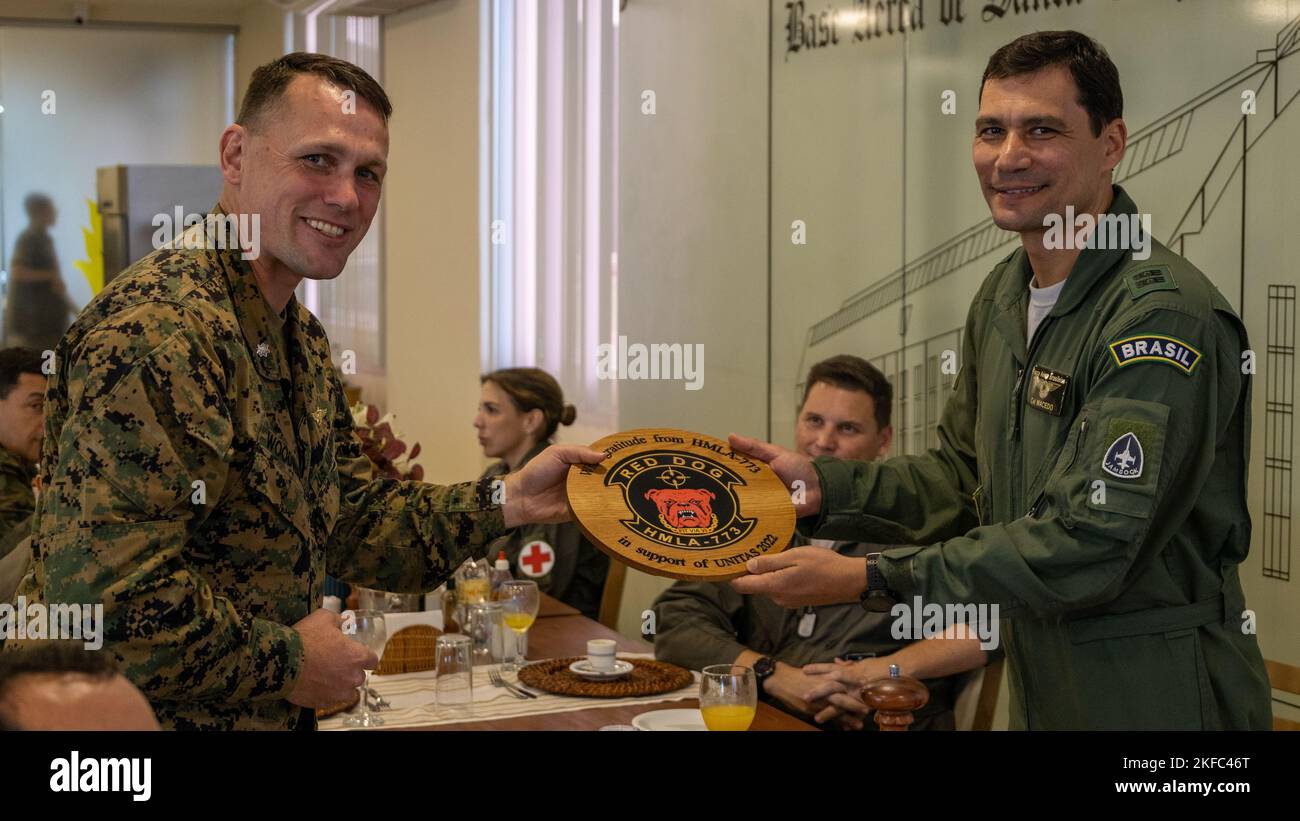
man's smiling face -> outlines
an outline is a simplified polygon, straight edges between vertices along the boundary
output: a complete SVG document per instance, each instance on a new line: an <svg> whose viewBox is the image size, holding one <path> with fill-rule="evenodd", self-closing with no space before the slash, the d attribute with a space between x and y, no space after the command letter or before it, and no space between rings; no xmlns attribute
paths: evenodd
<svg viewBox="0 0 1300 821"><path fill-rule="evenodd" d="M1065 215L1066 206L1073 206L1076 213L1098 213L1107 206L1110 189L1110 173L1123 156L1122 137L1115 152L1116 122L1104 127L1100 136L1094 135L1087 110L1078 102L1080 92L1068 70L1061 66L1051 66L1032 73L1001 79L988 79L983 88L973 148L973 162L994 222L1005 230L1019 232L1042 232L1047 214Z"/></svg>
<svg viewBox="0 0 1300 821"><path fill-rule="evenodd" d="M281 265L298 277L329 280L340 274L349 256L369 228L378 206L388 150L388 130L381 113L359 96L350 93L313 73L295 76L279 99L246 128L238 186L238 212L260 214L262 255L267 266Z"/></svg>

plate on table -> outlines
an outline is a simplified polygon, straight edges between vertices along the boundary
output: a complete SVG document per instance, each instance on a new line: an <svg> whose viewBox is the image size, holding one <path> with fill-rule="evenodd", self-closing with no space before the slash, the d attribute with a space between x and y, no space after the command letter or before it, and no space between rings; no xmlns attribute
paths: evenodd
<svg viewBox="0 0 1300 821"><path fill-rule="evenodd" d="M592 667L589 659L581 659L569 665L569 670L580 677L590 681L608 681L623 677L634 669L634 665L626 660L616 659L612 671L602 671Z"/></svg>
<svg viewBox="0 0 1300 821"><path fill-rule="evenodd" d="M637 729L645 731L708 731L699 709L667 709L641 713L633 718L632 723Z"/></svg>

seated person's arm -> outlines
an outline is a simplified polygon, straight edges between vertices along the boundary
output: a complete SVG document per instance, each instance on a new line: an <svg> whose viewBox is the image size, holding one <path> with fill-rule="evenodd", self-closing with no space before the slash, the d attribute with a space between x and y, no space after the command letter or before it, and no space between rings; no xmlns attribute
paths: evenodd
<svg viewBox="0 0 1300 821"><path fill-rule="evenodd" d="M851 719L844 724L860 727L860 720L870 712L860 696L862 688L871 681L889 676L889 665L897 664L901 673L920 679L937 679L985 666L991 654L983 649L979 638L958 637L959 624L947 628L943 636L914 642L889 655L849 663L838 659L834 662L806 665L801 669L805 675L822 680L806 692L809 700L825 700L829 704L814 717L820 723L843 716Z"/></svg>
<svg viewBox="0 0 1300 821"><path fill-rule="evenodd" d="M738 625L744 606L743 598L727 585L705 582L677 581L661 593L654 603L655 620L654 651L657 659L697 670L709 665L732 663L746 648L739 635L742 625Z"/></svg>
<svg viewBox="0 0 1300 821"><path fill-rule="evenodd" d="M743 598L728 585L719 583L679 581L663 592L655 602L656 621L655 652L656 658L693 669L699 669L712 664L736 664L752 668L757 660L768 654L745 645L752 642L752 626L748 622L752 615ZM826 703L814 705L804 694L822 681L804 674L799 668L777 661L776 670L763 684L764 692L796 712L810 716Z"/></svg>
<svg viewBox="0 0 1300 821"><path fill-rule="evenodd" d="M804 669L775 660L775 670L762 684L763 691L777 700L791 710L806 716L812 716L819 711L823 711L830 706L824 699L829 690L825 679L807 674ZM752 668L756 662L766 654L746 649L732 663ZM840 687L834 692L841 692L844 687Z"/></svg>

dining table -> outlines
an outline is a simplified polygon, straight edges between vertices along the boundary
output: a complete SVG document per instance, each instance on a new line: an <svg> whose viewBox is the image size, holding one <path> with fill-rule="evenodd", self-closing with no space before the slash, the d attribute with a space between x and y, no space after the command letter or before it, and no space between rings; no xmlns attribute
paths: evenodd
<svg viewBox="0 0 1300 821"><path fill-rule="evenodd" d="M593 639L613 639L619 653L640 654L653 652L653 645L638 638L631 638L582 615L575 609L543 593L537 618L527 635L527 657L528 661L586 655L587 641ZM656 709L699 709L698 699L682 699L652 704L602 707L599 699L593 699L591 708L476 721L472 720L426 727L403 727L402 730L505 730L564 730L591 731L614 725L630 725L637 715ZM817 731L815 727L761 700L749 731Z"/></svg>

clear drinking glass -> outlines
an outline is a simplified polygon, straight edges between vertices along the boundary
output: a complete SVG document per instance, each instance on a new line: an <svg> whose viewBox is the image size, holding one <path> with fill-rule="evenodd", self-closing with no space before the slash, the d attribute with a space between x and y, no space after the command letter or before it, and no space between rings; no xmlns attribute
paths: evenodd
<svg viewBox="0 0 1300 821"><path fill-rule="evenodd" d="M438 637L435 643L436 677L435 682L436 703L438 707L467 707L472 704L472 643L470 637L460 634L445 634Z"/></svg>
<svg viewBox="0 0 1300 821"><path fill-rule="evenodd" d="M725 664L708 666L703 669L700 685L700 710L706 726L712 731L743 731L748 729L754 719L757 703L757 690L755 674L751 668L738 665Z"/></svg>
<svg viewBox="0 0 1300 821"><path fill-rule="evenodd" d="M517 671L525 660L522 650L524 637L536 618L540 602L540 595L537 583L529 580L514 580L503 582L498 591L498 600L502 607L504 623L517 635L515 659L505 662L502 669L508 671Z"/></svg>
<svg viewBox="0 0 1300 821"><path fill-rule="evenodd" d="M344 613L344 631L348 637L364 645L381 659L387 639L387 631L383 613L375 610L351 610L351 621ZM344 720L344 725L350 727L371 727L383 725L383 720L370 712L368 698L372 669L366 669L365 674L365 682L360 691L361 714L357 716L350 716Z"/></svg>
<svg viewBox="0 0 1300 821"><path fill-rule="evenodd" d="M467 609L465 629L473 644L473 664L478 665L495 664L504 660L504 640L505 636L501 605L497 602L484 602L484 603L469 605Z"/></svg>
<svg viewBox="0 0 1300 821"><path fill-rule="evenodd" d="M356 586L359 610L375 610L386 613L417 612L421 609L422 594L403 594Z"/></svg>

